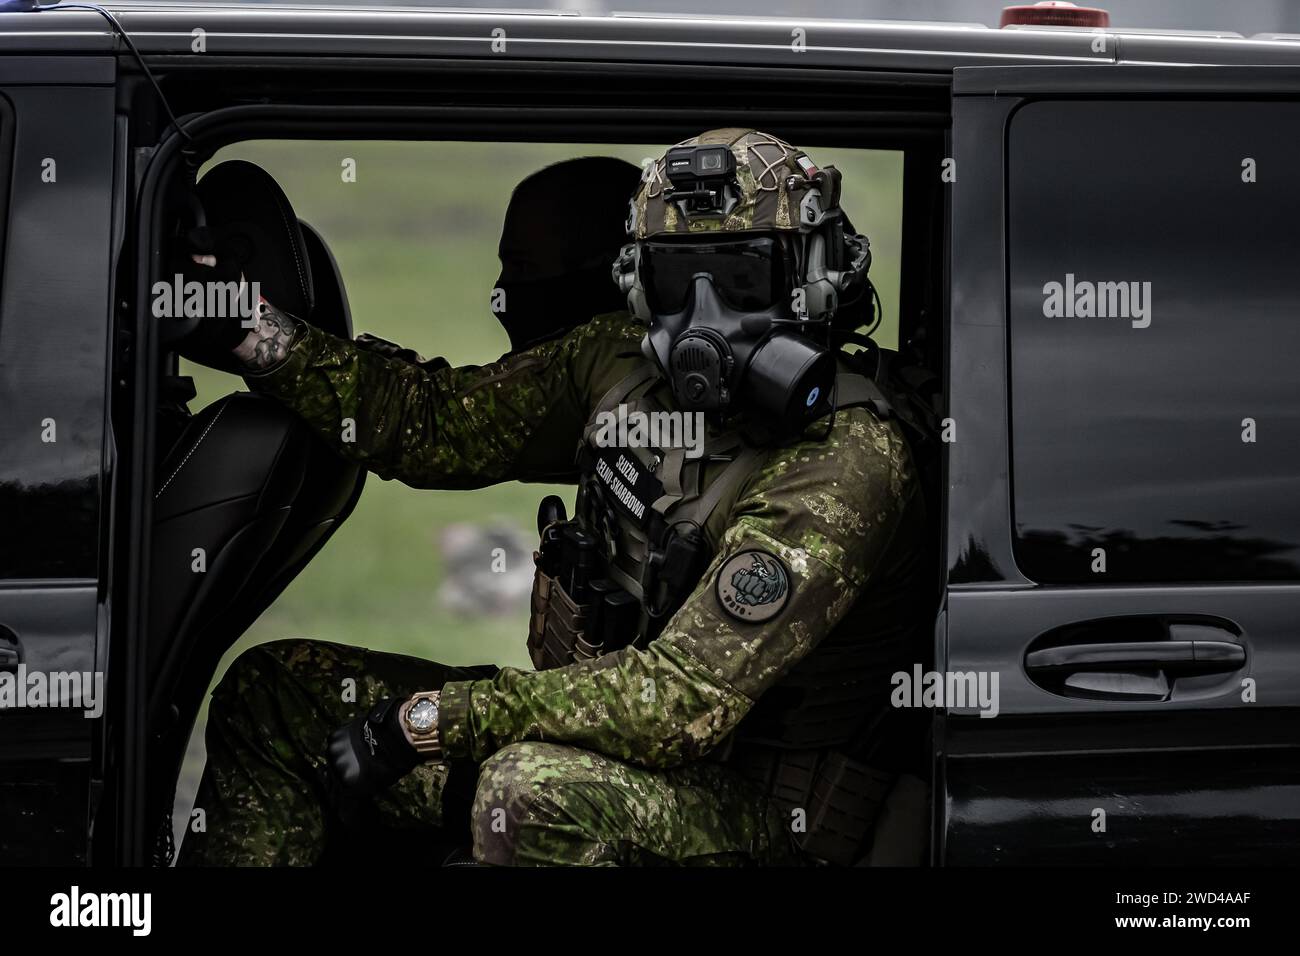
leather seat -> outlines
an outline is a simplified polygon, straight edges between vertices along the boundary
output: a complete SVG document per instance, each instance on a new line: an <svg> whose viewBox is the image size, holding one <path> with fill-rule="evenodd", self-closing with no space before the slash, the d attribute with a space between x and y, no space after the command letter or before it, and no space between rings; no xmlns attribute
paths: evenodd
<svg viewBox="0 0 1300 956"><path fill-rule="evenodd" d="M154 700L169 698L171 680L190 656L200 635L211 631L219 616L236 604L257 567L285 527L306 473L308 435L287 410L264 398L247 393L235 393L213 403L194 416L164 460L161 483L155 493L151 583L149 665Z"/></svg>
<svg viewBox="0 0 1300 956"><path fill-rule="evenodd" d="M314 556L353 509L364 484L364 470L338 457L296 416L269 398L237 391L218 400L185 421L170 448L160 450L152 545L148 651L150 740L149 765L151 816L169 836L172 795L192 727L220 658ZM263 295L307 321L339 336L352 337L351 317L338 267L319 233L299 221L273 179L254 164L238 162L216 166L197 188L213 231L230 230L252 247L245 274L260 277Z"/></svg>
<svg viewBox="0 0 1300 956"><path fill-rule="evenodd" d="M230 610L231 625L242 634L310 561L352 511L364 487L365 470L341 458L318 437L299 424L306 439L305 479L295 499L283 529L266 551L238 601ZM342 280L336 261L319 233L306 223L300 221L316 295L310 323L328 332L350 340L353 335L351 316Z"/></svg>

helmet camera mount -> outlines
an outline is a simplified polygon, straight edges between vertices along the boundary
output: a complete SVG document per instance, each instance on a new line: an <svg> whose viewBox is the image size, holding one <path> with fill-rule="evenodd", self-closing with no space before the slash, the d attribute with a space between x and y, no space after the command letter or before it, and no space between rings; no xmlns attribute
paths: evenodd
<svg viewBox="0 0 1300 956"><path fill-rule="evenodd" d="M716 214L725 216L734 208L739 199L736 177L736 159L730 148L724 145L675 146L666 153L664 164L668 185L665 190L665 200L677 204L684 215Z"/></svg>

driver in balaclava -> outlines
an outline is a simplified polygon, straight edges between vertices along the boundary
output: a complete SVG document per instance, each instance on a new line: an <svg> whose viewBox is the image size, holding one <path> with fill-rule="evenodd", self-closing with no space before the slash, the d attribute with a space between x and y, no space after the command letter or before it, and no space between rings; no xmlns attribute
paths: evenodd
<svg viewBox="0 0 1300 956"><path fill-rule="evenodd" d="M322 642L295 640L259 645L237 658L213 694L207 728L208 761L196 804L207 811L207 831L186 835L183 862L311 864L320 861L332 834L363 825L415 830L454 827L453 794L472 794L467 835L475 861L488 864L781 864L854 861L861 855L889 770L874 763L893 673L907 657L921 605L923 500L904 434L878 389L839 353L836 316L868 292L869 247L839 209L839 174L774 136L748 129L721 129L686 140L646 169L632 199L628 238L613 273L629 309L596 316L571 331L481 367L420 366L358 348L260 302L256 329L236 334L205 319L202 335L238 356L250 387L293 408L340 455L418 488L464 489L510 480L569 480L578 486L573 515L556 496L541 504L528 647L535 669L461 668ZM556 197L568 217L586 214L579 194ZM355 420L355 442L341 441L343 420ZM355 679L355 700L341 691L347 677Z"/></svg>

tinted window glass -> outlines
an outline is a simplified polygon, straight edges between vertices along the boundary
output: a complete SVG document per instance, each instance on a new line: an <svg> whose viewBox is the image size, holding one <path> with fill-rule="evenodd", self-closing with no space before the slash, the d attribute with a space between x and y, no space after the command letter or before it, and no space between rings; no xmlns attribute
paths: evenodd
<svg viewBox="0 0 1300 956"><path fill-rule="evenodd" d="M1026 574L1038 580L1066 582L1263 580L1300 578L1300 129L1300 105L1277 103L1034 103L1014 114L1009 141L1010 326L1014 502L1018 560ZM1104 549L1105 575L1094 572L1097 548Z"/></svg>
<svg viewBox="0 0 1300 956"><path fill-rule="evenodd" d="M0 139L0 165L7 177L12 162L0 302L0 579L94 577L97 572L100 474L104 442L104 401L108 334L110 230L113 174L113 89L33 88L9 89L16 125L11 154Z"/></svg>

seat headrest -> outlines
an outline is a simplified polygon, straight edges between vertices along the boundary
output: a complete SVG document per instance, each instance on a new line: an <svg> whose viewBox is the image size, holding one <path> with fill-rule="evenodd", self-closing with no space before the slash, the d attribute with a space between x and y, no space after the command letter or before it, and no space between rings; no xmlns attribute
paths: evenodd
<svg viewBox="0 0 1300 956"><path fill-rule="evenodd" d="M307 249L297 216L284 193L271 175L254 163L231 159L209 170L197 184L196 191L218 248L233 247L247 279L259 282L261 294L278 308L304 320L309 319L314 306L314 292Z"/></svg>
<svg viewBox="0 0 1300 956"><path fill-rule="evenodd" d="M306 221L300 219L299 223L306 245L310 265L315 297L314 309L309 321L314 326L330 334L347 339L353 339L353 330L349 304L338 264L321 234Z"/></svg>
<svg viewBox="0 0 1300 956"><path fill-rule="evenodd" d="M555 163L525 178L513 191L505 216L499 247L502 269L494 288L493 312L509 336L513 352L563 334L596 315L626 309L627 298L613 281L611 267L625 241L628 203L641 179L640 167L613 157L581 157ZM581 213L575 216L574 199L581 195ZM498 299L494 296L498 289L505 294Z"/></svg>

